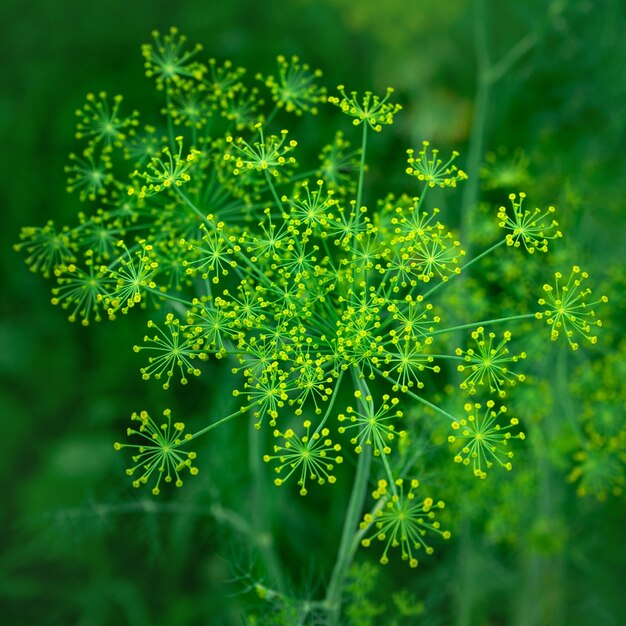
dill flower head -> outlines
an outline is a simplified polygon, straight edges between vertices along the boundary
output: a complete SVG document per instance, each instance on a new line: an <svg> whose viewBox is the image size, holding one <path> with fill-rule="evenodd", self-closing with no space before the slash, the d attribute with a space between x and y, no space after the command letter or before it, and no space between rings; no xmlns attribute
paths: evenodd
<svg viewBox="0 0 626 626"><path fill-rule="evenodd" d="M155 78L158 90L163 90L182 77L190 77L201 78L206 69L203 65L193 59L202 49L202 45L196 44L192 49L186 49L187 37L181 34L176 27L171 27L166 34L162 35L156 30L152 32L154 42L142 45L142 53L145 60L146 76Z"/></svg>
<svg viewBox="0 0 626 626"><path fill-rule="evenodd" d="M373 400L371 396L362 397L362 391L355 391L355 397L360 400L361 410L357 410L350 406L346 407L346 413L339 413L338 418L341 425L337 431L341 434L350 430L356 433L349 441L354 445L357 453L362 452L364 445L372 446L375 456L390 454L391 450L389 444L398 436L403 437L407 434L403 431L396 431L393 421L403 416L402 411L397 408L399 402L398 398L392 398L385 393L382 397L382 401L377 409L374 408Z"/></svg>
<svg viewBox="0 0 626 626"><path fill-rule="evenodd" d="M460 349L456 349L456 355L462 357L465 362L457 367L458 371L468 374L460 385L461 389L468 389L470 394L476 393L477 387L483 386L488 387L490 392L496 393L501 397L507 396L503 385L514 385L525 380L525 374L512 372L509 368L511 364L516 364L527 356L525 352L515 355L510 355L507 346L511 339L510 331L505 331L501 340L497 342L495 333L489 332L486 336L484 327L479 327L471 334L475 347L471 347L464 351Z"/></svg>
<svg viewBox="0 0 626 626"><path fill-rule="evenodd" d="M579 450L573 455L574 465L568 476L568 481L576 484L576 492L579 497L593 495L599 500L604 500L610 494L618 497L623 495L626 482L624 474L624 467L626 463L626 431L620 437L612 440L608 446L592 441L588 443L584 449Z"/></svg>
<svg viewBox="0 0 626 626"><path fill-rule="evenodd" d="M233 138L232 136L227 136L226 140L231 149L223 155L224 161L232 162L234 166L232 172L236 175L247 169L259 172L267 172L273 176L279 176L278 167L295 165L296 159L292 156L285 156L297 146L297 142L293 140L287 140L288 130L281 130L280 136L272 135L264 137L263 126L260 122L254 126L258 132L260 139L250 143L242 137Z"/></svg>
<svg viewBox="0 0 626 626"><path fill-rule="evenodd" d="M190 149L186 156L183 156L183 136L177 136L175 140L178 150L174 152L167 146L163 147L159 154L155 156L149 161L145 170L141 171L135 170L133 177L142 178L148 184L133 186L128 189L128 195L137 194L140 199L146 198L168 189L178 187L190 181L191 177L188 172L201 154L197 149Z"/></svg>
<svg viewBox="0 0 626 626"><path fill-rule="evenodd" d="M256 87L249 89L242 85L236 90L232 90L219 99L219 107L224 118L234 123L235 129L240 132L245 129L252 130L262 117L259 111L260 107L264 104L264 100L259 97L259 91Z"/></svg>
<svg viewBox="0 0 626 626"><path fill-rule="evenodd" d="M445 161L439 157L439 151L436 149L431 149L429 141L423 141L421 150L415 156L415 152L412 148L407 150L408 158L408 166L405 171L408 175L416 177L419 181L424 182L431 188L437 186L442 188L449 187L456 187L457 183L468 178L466 173L458 168L453 162L459 155L458 151L453 151L449 159Z"/></svg>
<svg viewBox="0 0 626 626"><path fill-rule="evenodd" d="M506 189L525 187L530 181L530 176L528 171L530 160L527 154L521 148L517 148L511 155L504 146L500 146L495 152L488 152L485 156L485 164L480 171L480 175L487 189Z"/></svg>
<svg viewBox="0 0 626 626"><path fill-rule="evenodd" d="M306 112L317 114L317 104L324 101L326 90L315 83L322 75L321 69L312 70L308 64L303 64L297 56L293 56L288 60L280 54L277 58L278 68L278 77L268 76L264 81L266 86L270 89L273 98L279 108L283 108L288 112L300 115ZM259 79L263 80L263 76L258 75Z"/></svg>
<svg viewBox="0 0 626 626"><path fill-rule="evenodd" d="M320 162L318 173L319 177L325 181L329 188L345 193L354 192L356 189L356 183L354 175L359 170L359 158L360 154L359 150L350 150L351 144L344 136L343 132L337 131L332 142L324 146L319 156Z"/></svg>
<svg viewBox="0 0 626 626"><path fill-rule="evenodd" d="M22 227L20 234L20 241L14 245L14 250L18 252L24 251L27 255L25 261L32 272L40 272L47 279L56 269L76 260L75 253L75 244L72 240L69 227L65 226L59 230L55 227L54 222L50 220L42 227Z"/></svg>
<svg viewBox="0 0 626 626"><path fill-rule="evenodd" d="M126 314L128 310L141 303L146 289L156 289L156 283L152 280L158 267L158 262L154 260L153 252L154 246L142 240L138 241L139 249L131 252L121 239L117 244L125 252L117 258L115 266L108 270L108 277L112 280L113 287L104 295L98 293L97 300L102 300L107 309L109 319L114 320L118 311Z"/></svg>
<svg viewBox="0 0 626 626"><path fill-rule="evenodd" d="M113 287L113 281L109 278L105 267L99 266L93 262L91 255L87 254L83 267L74 263L57 266L55 273L57 280L57 286L52 289L52 304L61 306L61 308L68 311L68 321L73 322L80 318L82 326L88 326L91 319L101 321L101 313L102 301Z"/></svg>
<svg viewBox="0 0 626 626"><path fill-rule="evenodd" d="M77 191L81 201L92 201L105 196L114 180L111 170L113 166L110 155L111 147L109 146L96 153L93 147L88 147L79 155L72 152L69 156L70 164L63 169L67 175L67 191L71 193Z"/></svg>
<svg viewBox="0 0 626 626"><path fill-rule="evenodd" d="M412 568L417 567L418 563L417 555L423 549L426 554L432 554L434 550L426 541L425 537L430 533L439 534L445 539L450 538L450 532L441 530L440 523L435 520L435 511L445 507L443 500L436 502L428 496L422 500L417 500L414 493L420 483L414 479L409 482L408 489L405 488L405 480L398 479L390 485L386 480L379 480L373 495L374 499L383 502L382 506L375 507L374 512L366 514L359 527L370 535L362 539L361 544L368 548L374 538L385 545L380 561L383 565L389 562L388 553L391 548L400 548L403 560L407 560Z"/></svg>
<svg viewBox="0 0 626 626"><path fill-rule="evenodd" d="M464 407L468 417L452 422L452 427L455 433L447 438L449 443L461 442L461 448L454 457L454 462L472 466L474 475L482 479L487 477L487 470L492 468L496 464L508 470L512 470L512 464L510 460L513 456L513 452L509 448L509 441L516 438L524 440L525 436L523 432L512 433L511 430L516 428L519 423L518 418L512 418L506 423L501 424L499 418L506 414L506 407L500 406L496 411L495 404L492 400L488 400L484 407L479 403L466 403Z"/></svg>
<svg viewBox="0 0 626 626"><path fill-rule="evenodd" d="M555 285L544 284L543 289L546 295L537 301L545 310L536 313L537 318L546 320L551 329L551 340L556 341L562 333L566 338L572 350L577 350L579 345L574 339L575 335L580 335L594 345L597 341L597 337L591 334L593 326L602 327L602 321L597 318L594 307L598 304L608 302L607 296L603 296L592 302L588 302L587 298L591 295L591 289L583 286L583 282L589 277L588 273L581 270L579 266L574 266L566 282L563 281L563 275L559 272L555 273Z"/></svg>
<svg viewBox="0 0 626 626"><path fill-rule="evenodd" d="M186 78L178 80L169 88L170 96L166 103L168 114L174 125L178 126L182 125L200 130L208 121L212 115L215 104L208 95L206 85L195 80Z"/></svg>
<svg viewBox="0 0 626 626"><path fill-rule="evenodd" d="M153 377L158 380L165 376L164 389L168 389L175 370L179 371L181 384L188 384L187 375L199 376L201 372L195 363L195 359L206 360L209 356L201 350L194 333L189 331L185 326L181 327L180 321L168 312L164 322L164 330L151 320L147 323L149 328L154 331L153 335L144 336L144 346L135 345L133 349L137 352L147 351L149 355L147 366L141 368L142 379L147 380Z"/></svg>
<svg viewBox="0 0 626 626"><path fill-rule="evenodd" d="M323 233L333 217L332 208L338 203L334 198L334 191L330 189L324 189L324 181L318 178L314 189L306 180L301 184L300 188L296 188L291 198L284 196L283 202L287 202L291 205L290 220L294 227L305 227L304 234L308 236L314 233Z"/></svg>
<svg viewBox="0 0 626 626"><path fill-rule="evenodd" d="M135 437L138 443L114 443L114 449L119 451L127 448L133 451L132 461L136 463L125 471L128 476L140 475L132 481L133 486L137 488L149 482L153 483L152 494L159 495L161 482L174 483L178 488L183 485L183 471L187 471L192 475L198 474L198 469L191 464L196 457L196 452L182 450L193 437L189 434L183 435L185 425L181 422L172 422L171 410L167 409L162 412L165 419L160 425L154 421L146 411L132 414L131 420L140 424L135 428L131 427L127 429L128 436Z"/></svg>
<svg viewBox="0 0 626 626"><path fill-rule="evenodd" d="M558 229L558 222L552 218L555 208L550 206L543 213L538 207L531 211L522 207L526 194L521 192L518 197L515 193L509 195L512 207L513 216L510 217L505 207L501 206L498 213L499 226L509 231L506 236L507 245L517 247L523 245L531 255L536 250L547 253L548 247L548 241L562 237L562 233Z"/></svg>
<svg viewBox="0 0 626 626"><path fill-rule="evenodd" d="M237 267L234 253L240 250L239 246L233 244L223 232L224 228L224 222L218 222L210 229L204 224L199 225L200 241L196 235L193 242L188 242L185 238L181 238L178 243L185 253L181 263L187 275L192 276L199 274L203 280L208 280L210 276L213 284L218 284L221 278L228 276L229 271Z"/></svg>
<svg viewBox="0 0 626 626"><path fill-rule="evenodd" d="M396 391L400 390L405 393L414 386L418 389L423 389L422 373L427 370L440 373L440 365L433 365L434 358L426 354L424 349L426 344L413 340L409 340L406 335L402 341L399 337L403 330L402 326L398 332L394 331L390 347L384 356L385 369L381 372L383 376L393 383L392 389Z"/></svg>
<svg viewBox="0 0 626 626"><path fill-rule="evenodd" d="M387 101L394 92L393 88L388 88L384 97L377 96L367 90L361 98L356 91L352 91L348 97L342 84L337 87L342 97L341 99L334 96L328 97L328 102L339 107L343 113L353 118L353 124L358 125L365 122L370 128L376 132L380 132L383 125L389 125L393 123L393 118L403 107L399 104L394 104Z"/></svg>
<svg viewBox="0 0 626 626"><path fill-rule="evenodd" d="M222 98L232 96L241 91L244 86L242 79L246 72L245 68L239 67L235 67L231 60L224 60L220 66L215 58L208 59L207 73L202 78L202 83L206 88L210 97L215 102L219 102Z"/></svg>
<svg viewBox="0 0 626 626"><path fill-rule="evenodd" d="M106 147L113 145L117 147L122 147L129 130L138 125L138 114L135 110L129 117L122 117L119 110L123 99L122 95L115 95L110 103L106 92L100 92L97 96L92 93L87 94L86 101L83 107L75 112L78 119L75 137L79 139L86 139L91 147L101 142Z"/></svg>
<svg viewBox="0 0 626 626"><path fill-rule="evenodd" d="M308 492L306 486L307 480L314 481L321 485L327 483L335 483L336 478L333 472L334 466L343 462L343 458L340 454L341 444L333 443L329 437L330 432L328 428L318 428L312 432L312 423L310 419L303 422L304 434L298 436L293 429L287 429L284 433L278 430L274 430L274 437L283 441L281 444L275 444L273 448L273 454L268 454L263 457L265 462L278 461L274 471L280 475L274 481L277 486L284 484L292 475L296 475L298 479L297 483L300 487L300 495L305 496Z"/></svg>

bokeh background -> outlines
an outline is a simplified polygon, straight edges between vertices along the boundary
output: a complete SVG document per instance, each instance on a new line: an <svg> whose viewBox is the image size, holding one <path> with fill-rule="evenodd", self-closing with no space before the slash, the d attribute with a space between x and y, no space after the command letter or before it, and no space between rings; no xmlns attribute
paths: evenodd
<svg viewBox="0 0 626 626"><path fill-rule="evenodd" d="M85 329L72 325L50 303L50 284L29 272L13 248L22 226L73 222L79 206L65 191L63 167L73 147L74 113L90 90L122 94L133 109L159 111L152 83L145 77L139 48L153 30L174 26L204 45L207 56L231 60L255 73L273 71L277 54L296 55L324 71L325 85L380 90L393 85L405 108L391 134L372 152L401 173L405 149L427 138L445 150L458 149L472 180L450 209L450 220L469 235L480 227L468 209L524 189L536 205L556 204L568 241L567 248L612 298L602 349L563 365L560 383L544 371L535 373L545 395L518 399L536 423L530 452L517 463L519 475L481 490L468 484L472 502L455 510L456 539L406 584L406 571L390 567L380 576L371 599L382 604L402 580L417 608L402 624L473 626L612 626L626 623L622 577L626 567L626 499L623 493L626 397L622 299L626 253L626 4L620 0L414 0L348 0L124 2L4 0L0 8L0 196L3 214L0 253L2 289L0 332L0 621L8 626L25 624L99 626L242 624L241 607L255 602L248 590L255 567L253 551L242 550L233 511L244 519L254 508L254 498L246 489L246 437L233 428L215 436L205 449L211 465L193 487L155 502L130 489L111 443L121 436L130 412L163 402L163 390L140 381L139 362L131 349L146 324L140 313L115 325L104 323ZM333 561L345 495L338 491L334 500L314 499L310 505L277 498L275 530L303 540L281 542L282 555L297 587L316 597ZM168 404L195 417L225 411L231 402L228 376L216 368L208 382L167 396ZM382 615L362 624L388 624Z"/></svg>

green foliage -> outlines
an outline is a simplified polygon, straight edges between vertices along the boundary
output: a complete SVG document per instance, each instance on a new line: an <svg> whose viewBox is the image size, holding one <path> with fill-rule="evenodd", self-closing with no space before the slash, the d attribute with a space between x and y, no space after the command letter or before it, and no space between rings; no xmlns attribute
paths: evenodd
<svg viewBox="0 0 626 626"><path fill-rule="evenodd" d="M278 487L295 475L302 495L308 494L307 481L335 484L342 435L347 434L359 458L352 498L363 499L372 452L385 476L374 492L375 506L355 532L358 509L347 510L346 533L374 533L360 540L367 547L373 536L385 544L381 564L389 563L388 549L399 546L404 560L417 567L417 551L434 552L424 538L427 532L451 537L433 517L445 504L429 497L415 501L416 478L404 489L404 473L393 469L393 442L403 412L395 407L413 399L431 408L457 431L447 441L462 444L454 460L473 467L474 474L484 479L494 464L511 470L509 445L518 417L500 425L506 407L494 408L494 402L466 404L469 417L460 417L425 398L423 373L439 374L444 360L479 361L461 387L503 395L504 384L524 380L524 374L512 375L504 364L520 357L506 357L510 331L497 348L485 344L484 326L547 316L555 340L562 325L570 339L570 323L594 343L575 311L589 291L580 291L570 306L566 287L549 301L555 309L445 326L446 310L438 305L439 290L502 244L547 252L547 239L561 236L555 221L543 226L546 214L523 212L513 194L514 221L501 209L498 218L510 234L462 266L459 262L464 253L457 238L422 205L431 187L452 188L468 176L452 164L457 152L444 162L426 140L417 156L410 149L408 174L422 184L417 196L390 196L372 213L363 203L368 128L380 132L402 108L388 102L392 88L381 98L369 92L327 98L363 128L358 180L345 186L320 168L310 171L317 190L297 175L305 155L296 159L298 141L287 140L288 130L266 133L278 111L314 115L326 91L313 83L322 73L307 74L308 66L279 57L280 79L263 79L276 108L247 124L229 114L229 101L243 90L255 98L257 91L243 83L244 70L199 60L200 46L186 48L186 38L173 29L143 47L147 74L165 94L166 134L157 139L160 149L141 165L133 162L131 138L140 124L137 112L121 121L118 98L110 111L103 93L97 103L91 94L80 114L77 135L87 162L70 167L69 192L78 190L80 201L99 201L109 208L93 213L105 241L117 236L124 254L112 260L108 246L96 246L81 234L89 220L64 231L63 245L74 261L67 268L58 245L45 261L33 260L40 231L26 228L17 249L26 248L31 268L56 273L59 283L53 301L73 310L69 318L98 319L101 302L112 320L136 306L167 310L162 327L151 319L148 326L156 332L134 351L149 351L148 364L140 370L144 379L165 377L165 390L178 370L181 384L203 372L195 363L213 358L229 361L239 383L233 393L242 403L237 411L182 437L183 422L172 423L170 409L163 411L167 421L159 427L146 411L132 414L140 428L127 430L141 442L115 445L117 451L131 446L135 453L128 475L139 474L132 485L153 484L152 494L159 495L162 482L182 486L183 468L196 475L196 452L186 452L183 446L219 425L249 413L257 430L269 425L279 442L263 460L276 463ZM340 594L352 556L350 535L345 534L327 595L332 624L338 622ZM437 350L439 336L474 327L478 350ZM351 375L357 408L344 404L345 372ZM301 436L290 425L290 415L307 415ZM369 386L401 393L404 400L384 394L377 402ZM185 114L171 105L183 88L187 99ZM120 212L124 187L137 211ZM189 102L210 102L201 115ZM66 274L79 277L70 290ZM340 427L331 419L336 410Z"/></svg>
<svg viewBox="0 0 626 626"><path fill-rule="evenodd" d="M177 555L156 594L173 586L178 571L198 576L161 615L174 625L206 619L202 590L220 587L197 558L217 548L199 539L193 519L202 514L224 528L216 541L246 544L257 560L245 573L235 571L236 588L248 592L232 613L210 612L221 623L237 622L240 609L249 624L504 623L559 623L557 593L541 595L541 588L566 589L554 572L567 570L575 581L600 575L582 567L590 541L579 542L568 564L563 557L575 531L593 518L594 505L572 496L595 496L609 512L622 495L626 464L619 348L619 314L605 306L606 296L590 298L587 273L575 266L569 281L560 272L576 259L598 277L605 268L570 241L582 231L567 209L583 182L551 192L550 169L537 149L493 151L480 170L483 204L476 206L481 148L456 151L444 145L452 137L465 138L461 114L440 133L423 124L416 136L407 137L416 110L445 112L446 97L462 112L465 97L448 69L454 95L431 90L418 63L424 94L355 91L328 97L320 73L294 55L278 57L277 69L250 77L243 68L205 56L174 28L142 47L147 76L157 84L157 107L133 86L127 99L95 91L77 111L76 146L66 170L68 189L83 208L71 226L25 227L16 246L32 270L54 281L51 301L84 326L110 318L79 337L107 337L110 390L126 379L117 350L135 344L132 365L148 383L143 392L132 381L107 410L123 415L130 396L153 409L133 413L128 443L116 443L139 489L145 484L159 497L124 501L124 481L111 481L115 466L95 466L91 444L56 446L52 466L76 468L84 484L119 485L121 502L86 503L50 517L73 529L103 526L96 542L147 512L138 533L150 548ZM151 623L140 590L122 592L121 578L116 601L131 623ZM111 610L96 587L85 595L84 618L106 624ZM433 10L434 19L450 26L468 8L461 2ZM507 75L511 64L487 60L487 84ZM94 570L110 567L114 555L105 550L92 557ZM376 11L365 3L345 10L356 20ZM618 273L599 290L616 302ZM161 118L142 116L125 102L140 103L146 113L161 107ZM565 33L574 13L553 8ZM97 432L97 423L77 421L73 433ZM522 189L530 190L543 209L529 210ZM337 110L362 128L352 137ZM497 139L515 147L514 130L501 132ZM426 23L407 15L406 24L420 33ZM451 53L434 47L433 68ZM171 406L191 428L187 429L161 406ZM551 342L566 337L576 354ZM515 101L506 88L497 93L503 103ZM134 321L149 326L143 341ZM531 50L544 35L530 34ZM169 532L171 545L153 528ZM389 65L399 78L402 62ZM146 565L139 550L133 563ZM509 602L490 602L508 593ZM401 568L418 564L418 574ZM408 143L409 162L401 164Z"/></svg>

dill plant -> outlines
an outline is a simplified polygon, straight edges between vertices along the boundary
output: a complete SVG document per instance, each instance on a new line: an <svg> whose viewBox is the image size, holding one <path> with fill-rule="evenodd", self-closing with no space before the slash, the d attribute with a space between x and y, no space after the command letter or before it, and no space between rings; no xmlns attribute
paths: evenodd
<svg viewBox="0 0 626 626"><path fill-rule="evenodd" d="M319 84L322 74L295 58L278 57L278 74L245 79L245 69L201 57L202 46L190 46L175 28L142 47L146 71L162 95L164 120L146 123L136 111L125 112L122 96L92 95L77 113L77 150L66 169L69 190L86 206L75 226L24 227L17 247L32 270L55 279L52 301L85 326L105 318L113 320L139 306L153 313L143 340L133 350L145 358L141 377L159 380L165 389L203 375L202 362L217 359L233 371L238 408L189 431L168 407L135 412L125 440L113 445L130 459L127 472L136 488L148 487L156 497L169 484L178 488L203 469L193 442L231 420L272 433L275 443L260 456L275 470L275 485L303 497L319 484L330 490L346 457L356 466L334 567L322 600L297 600L284 590L256 584L256 593L302 624L314 614L335 625L342 619L342 602L354 582L352 565L359 545L375 551L382 565L397 556L413 568L450 534L437 517L446 504L421 486L409 453L413 444L407 427L406 406L446 423L449 457L483 480L491 470L511 470L515 447L523 441L523 414L509 415L506 405L508 388L525 380L524 361L537 355L508 347L519 342L517 330L526 322L547 325L545 340L565 338L573 350L581 340L596 343L596 306L607 298L592 299L585 272L575 265L566 280L560 272L530 300L515 302L517 313L456 323L442 296L490 255L501 254L504 248L521 248L530 255L547 254L551 242L561 237L553 208L529 210L523 206L525 193L513 194L493 217L501 236L472 258L428 201L431 189L450 190L468 178L457 164L458 152L444 156L427 141L407 151L407 193L391 193L375 201L367 192L368 144L402 112L391 87L382 96L339 88L334 96ZM299 116L314 115L323 106L348 117L356 128L354 138L342 129L320 146L318 162L310 162L290 126ZM455 403L442 405L434 392L439 376L456 382ZM395 603L411 613L410 601L399 596Z"/></svg>

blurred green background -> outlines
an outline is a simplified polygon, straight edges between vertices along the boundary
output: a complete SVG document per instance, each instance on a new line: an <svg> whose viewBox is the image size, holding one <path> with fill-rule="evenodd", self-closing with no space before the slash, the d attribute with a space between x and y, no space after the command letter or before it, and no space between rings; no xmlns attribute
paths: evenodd
<svg viewBox="0 0 626 626"><path fill-rule="evenodd" d="M63 167L73 146L74 113L90 90L122 94L129 107L158 115L159 102L150 81L144 77L140 47L152 30L176 25L193 42L203 42L206 54L247 67L250 74L274 71L276 54L296 55L324 71L324 84L357 89L395 87L405 109L379 153L401 173L405 148L428 138L445 150L459 149L462 165L478 184L485 161L493 164L483 193L472 182L451 211L452 222L469 233L475 228L466 211L484 199L502 202L511 191L526 190L533 205L555 204L575 258L614 296L604 347L593 356L597 377L617 382L607 413L622 429L626 402L621 289L624 285L626 172L626 4L619 0L446 1L352 0L124 2L92 3L74 0L56 2L4 0L0 9L0 128L3 142L0 192L4 214L0 263L4 293L0 329L1 488L0 529L0 621L4 624L150 625L241 624L240 607L251 600L244 590L255 559L244 550L225 509L249 515L254 505L241 487L249 478L239 459L247 454L246 436L227 428L205 445L209 466L191 488L155 502L130 490L111 443L121 436L131 411L165 403L199 417L229 407L228 376L216 367L208 382L166 395L158 386L142 383L132 346L144 330L142 315L85 329L68 324L62 311L50 305L49 283L30 273L12 248L22 226L73 222L79 206L65 191ZM566 478L573 464L567 452L542 453L542 465L528 468L529 495L517 490L525 474L509 490L525 509L512 517L509 540L489 530L489 507L463 511L456 542L416 575L410 592L429 609L408 623L465 626L621 625L626 622L622 583L625 564L626 500L618 488L624 469L620 455L607 489L581 499ZM282 522L296 535L304 517L311 521L301 529L310 545L280 544L293 578L316 595L333 560L343 508L340 492L333 502L295 503L277 500ZM551 483L542 493L548 504L535 516L537 474ZM389 569L378 588L384 595L407 573ZM507 508L503 499L472 486L474 498L494 499L495 508ZM584 400L573 398L575 419L584 420ZM572 363L570 372L592 367L581 360Z"/></svg>

